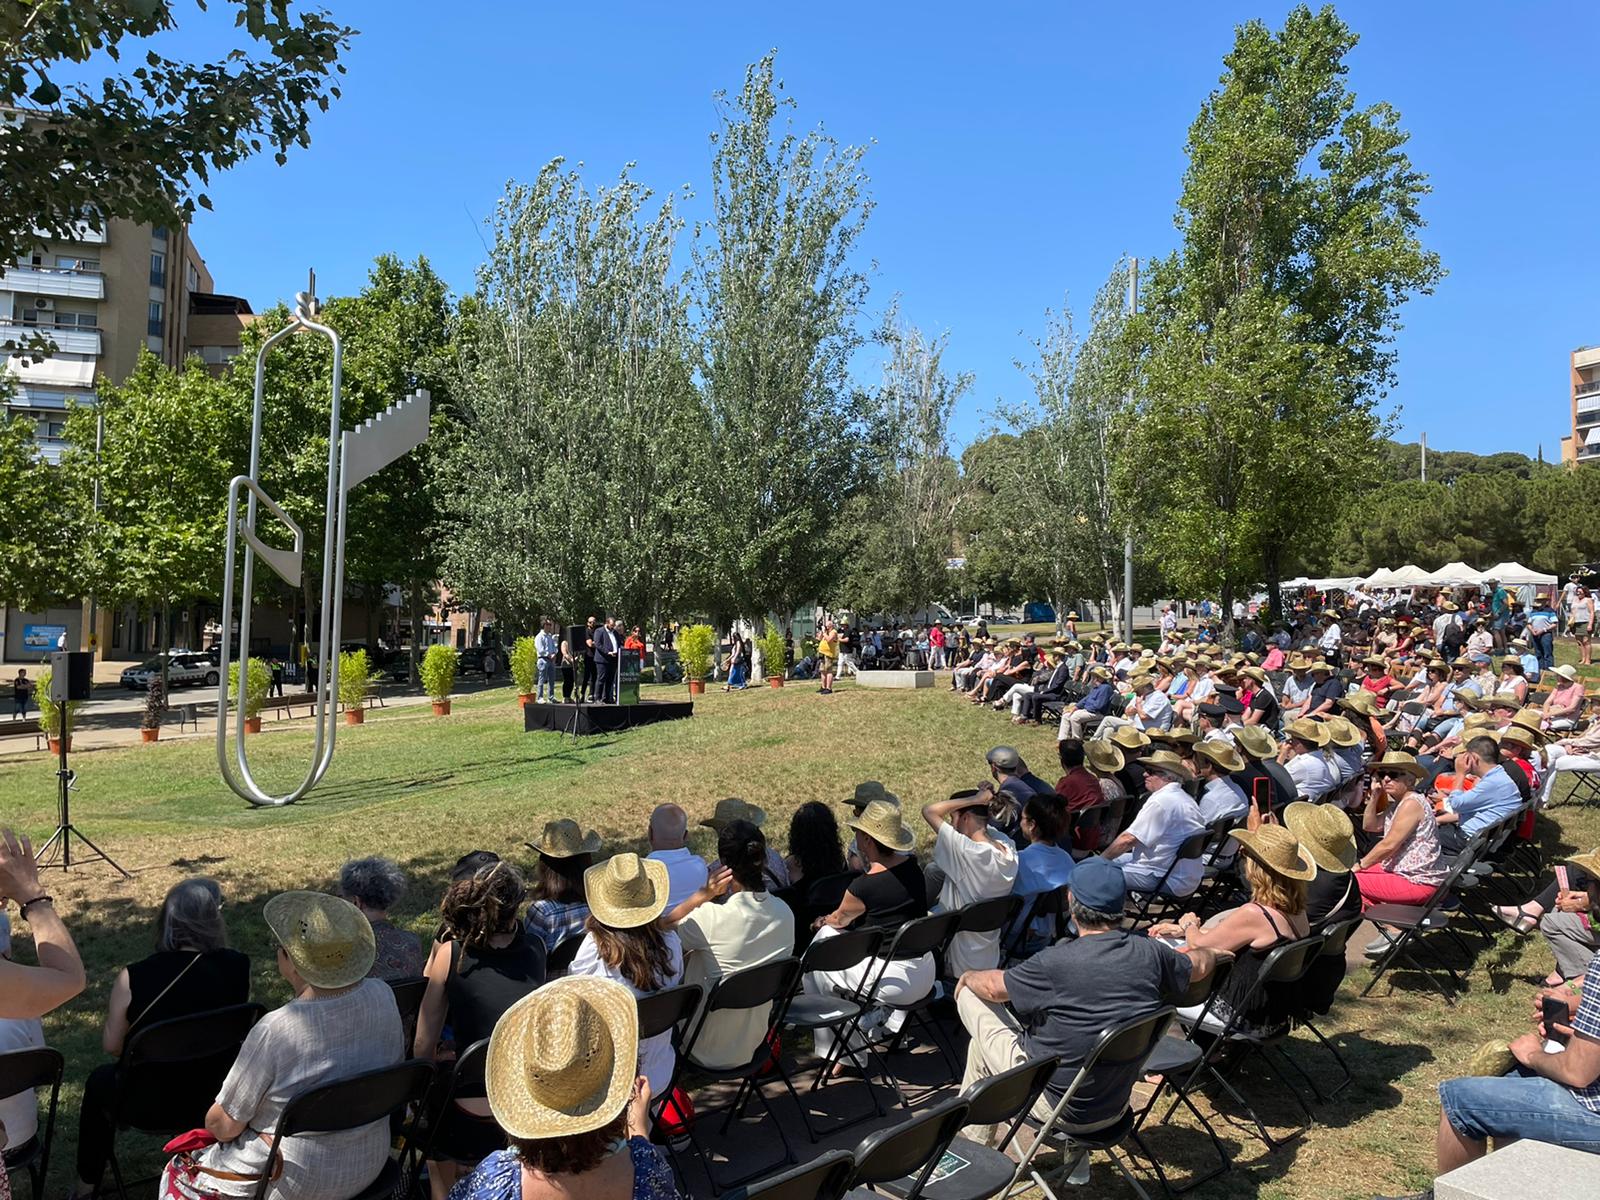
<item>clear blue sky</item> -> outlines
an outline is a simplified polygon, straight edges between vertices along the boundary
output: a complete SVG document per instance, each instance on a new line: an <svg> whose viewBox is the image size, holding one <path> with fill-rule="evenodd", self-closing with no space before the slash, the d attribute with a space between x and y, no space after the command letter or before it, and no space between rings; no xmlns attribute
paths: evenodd
<svg viewBox="0 0 1600 1200"><path fill-rule="evenodd" d="M194 233L221 288L263 306L294 291L314 264L324 295L356 289L376 253L425 254L456 291L470 290L483 251L481 224L507 179L528 179L553 155L584 162L592 182L610 180L628 160L652 187L706 186L715 89L738 87L744 66L772 46L802 124L822 123L843 142L875 141L867 160L876 204L865 247L875 264L869 321L898 293L908 320L952 335L946 364L977 379L954 424L958 445L987 428L996 399L1024 397L1027 383L1012 365L1041 327L1044 309L1067 302L1081 315L1117 256L1170 250L1186 128L1217 78L1236 23L1256 15L1278 25L1286 4L1114 5L640 4L418 3L413 0L325 0L336 16L363 31L349 56L344 98L313 124L313 145L279 168L267 158L230 172L211 188L217 212L200 216ZM1566 418L1567 352L1600 339L1600 71L1600 7L1588 2L1415 4L1372 1L1338 6L1362 38L1351 59L1351 82L1362 102L1386 99L1401 111L1415 161L1433 180L1425 236L1450 273L1437 292L1407 306L1399 346L1400 436L1446 449L1556 453ZM191 27L168 39L170 50L203 50L211 31Z"/></svg>

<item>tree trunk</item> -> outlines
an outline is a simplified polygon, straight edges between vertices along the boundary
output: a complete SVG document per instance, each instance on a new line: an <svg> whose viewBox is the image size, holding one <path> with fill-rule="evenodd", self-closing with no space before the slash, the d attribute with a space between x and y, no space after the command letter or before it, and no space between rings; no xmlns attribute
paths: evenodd
<svg viewBox="0 0 1600 1200"><path fill-rule="evenodd" d="M158 650L160 657L160 678L164 697L168 694L170 657L170 602L163 598L159 612Z"/></svg>
<svg viewBox="0 0 1600 1200"><path fill-rule="evenodd" d="M1221 644L1225 649L1232 650L1235 644L1235 626L1232 611L1233 587L1231 582L1223 581L1220 594L1221 622Z"/></svg>
<svg viewBox="0 0 1600 1200"><path fill-rule="evenodd" d="M420 652L424 626L424 616L421 600L422 588L418 581L412 579L408 592L408 598L412 628L409 650L409 662L408 681L413 687L420 683Z"/></svg>
<svg viewBox="0 0 1600 1200"><path fill-rule="evenodd" d="M1272 539L1265 548L1263 565L1266 578L1266 587L1268 612L1265 624L1282 619L1283 614L1280 583L1281 567L1281 554L1279 545L1276 539Z"/></svg>

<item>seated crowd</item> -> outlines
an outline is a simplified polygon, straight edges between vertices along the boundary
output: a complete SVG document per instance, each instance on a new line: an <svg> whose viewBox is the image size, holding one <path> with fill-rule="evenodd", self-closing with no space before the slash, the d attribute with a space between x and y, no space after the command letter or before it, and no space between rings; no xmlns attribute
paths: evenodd
<svg viewBox="0 0 1600 1200"><path fill-rule="evenodd" d="M397 865L374 857L345 864L335 889L274 895L262 912L291 1001L259 1018L226 1062L192 1064L139 1127L204 1130L166 1164L164 1196L253 1196L268 1168L272 1136L292 1099L310 1089L415 1058L445 1067L473 1052L482 1071L429 1104L427 1184L436 1200L558 1196L667 1198L681 1185L663 1147L694 1118L684 1072L726 1072L801 1048L773 1041L776 1001L736 1010L705 1004L718 981L868 930L875 948L848 965L799 971L794 995L862 1001L860 1019L813 1032L820 1071L865 1073L924 1004L942 999L967 1037L963 1089L1041 1057L1057 1062L1032 1114L1069 1138L1111 1128L1127 1114L1140 1063L1096 1074L1094 1087L1068 1092L1107 1023L1176 1007L1179 1027L1198 1037L1274 1038L1328 1005L1344 974L1343 955L1325 956L1291 988L1261 985L1275 953L1384 904L1427 904L1480 833L1533 817L1556 771L1581 769L1592 749L1581 704L1552 719L1507 669L1501 682L1470 659L1442 663L1422 623L1342 679L1331 609L1304 646L1282 646L1279 664L1184 649L1172 628L1159 652L1103 644L1094 665L1073 640L1038 653L1022 641L953 668L955 686L1027 723L1059 713L1056 782L1038 776L1013 746L991 748L984 781L913 811L878 781L863 782L839 806L806 802L791 813L784 850L768 839L764 810L729 797L698 822L717 852L710 863L690 846L690 814L669 803L650 814L647 855L614 851L571 819L550 820L528 844L528 868L481 849L454 864L427 944L389 919L407 884ZM1600 851L1563 864L1546 892L1495 914L1521 933L1542 932L1556 954L1533 1032L1511 1043L1508 1073L1445 1083L1438 1146L1441 1171L1485 1153L1489 1139L1533 1137L1600 1152L1600 944L1586 917L1600 897ZM75 1195L100 1189L114 1153L119 1056L150 1025L248 1002L250 960L229 947L220 885L193 877L172 887L158 914L154 950L113 979L102 1039L108 1061L89 1072L79 1113ZM84 988L83 963L42 887L26 840L0 836L0 895L20 904L38 954L37 967L0 957L0 1029L12 1049L42 1044L38 1018ZM283 1138L267 1194L277 1200L351 1200L378 1179L392 1151L388 1118L337 1132ZM891 944L926 918L1013 897L1006 920L953 931L932 949L900 954ZM640 1029L638 1003L685 983L704 988L688 1041ZM0 1107L11 1149L33 1140L39 1118L25 1096ZM1384 960L1398 932L1382 922L1367 954ZM1447 674L1477 673L1443 692ZM403 1011L402 988L421 996Z"/></svg>

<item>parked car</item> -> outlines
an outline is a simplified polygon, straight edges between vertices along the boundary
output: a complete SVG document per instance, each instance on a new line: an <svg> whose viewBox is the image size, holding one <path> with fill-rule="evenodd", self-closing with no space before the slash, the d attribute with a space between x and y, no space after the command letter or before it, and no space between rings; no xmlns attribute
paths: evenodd
<svg viewBox="0 0 1600 1200"><path fill-rule="evenodd" d="M184 686L216 686L220 678L218 667L206 654L186 651L169 653L167 673L168 686L173 689ZM147 690L152 679L160 677L162 660L158 657L126 669L121 674L121 685L132 690Z"/></svg>

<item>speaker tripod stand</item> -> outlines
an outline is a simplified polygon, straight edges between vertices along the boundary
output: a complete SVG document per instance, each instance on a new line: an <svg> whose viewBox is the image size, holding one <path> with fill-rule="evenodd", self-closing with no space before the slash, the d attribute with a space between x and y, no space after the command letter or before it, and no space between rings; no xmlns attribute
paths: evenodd
<svg viewBox="0 0 1600 1200"><path fill-rule="evenodd" d="M68 740L67 701L63 698L57 705L59 715L58 818L57 828L39 849L36 862L41 869L58 865L66 872L74 866L73 839L77 839L90 852L77 858L78 865L99 861L105 861L125 878L132 878L128 872L73 824L70 817L70 792L75 788L75 774L68 766ZM54 860L58 851L60 856L59 864Z"/></svg>

